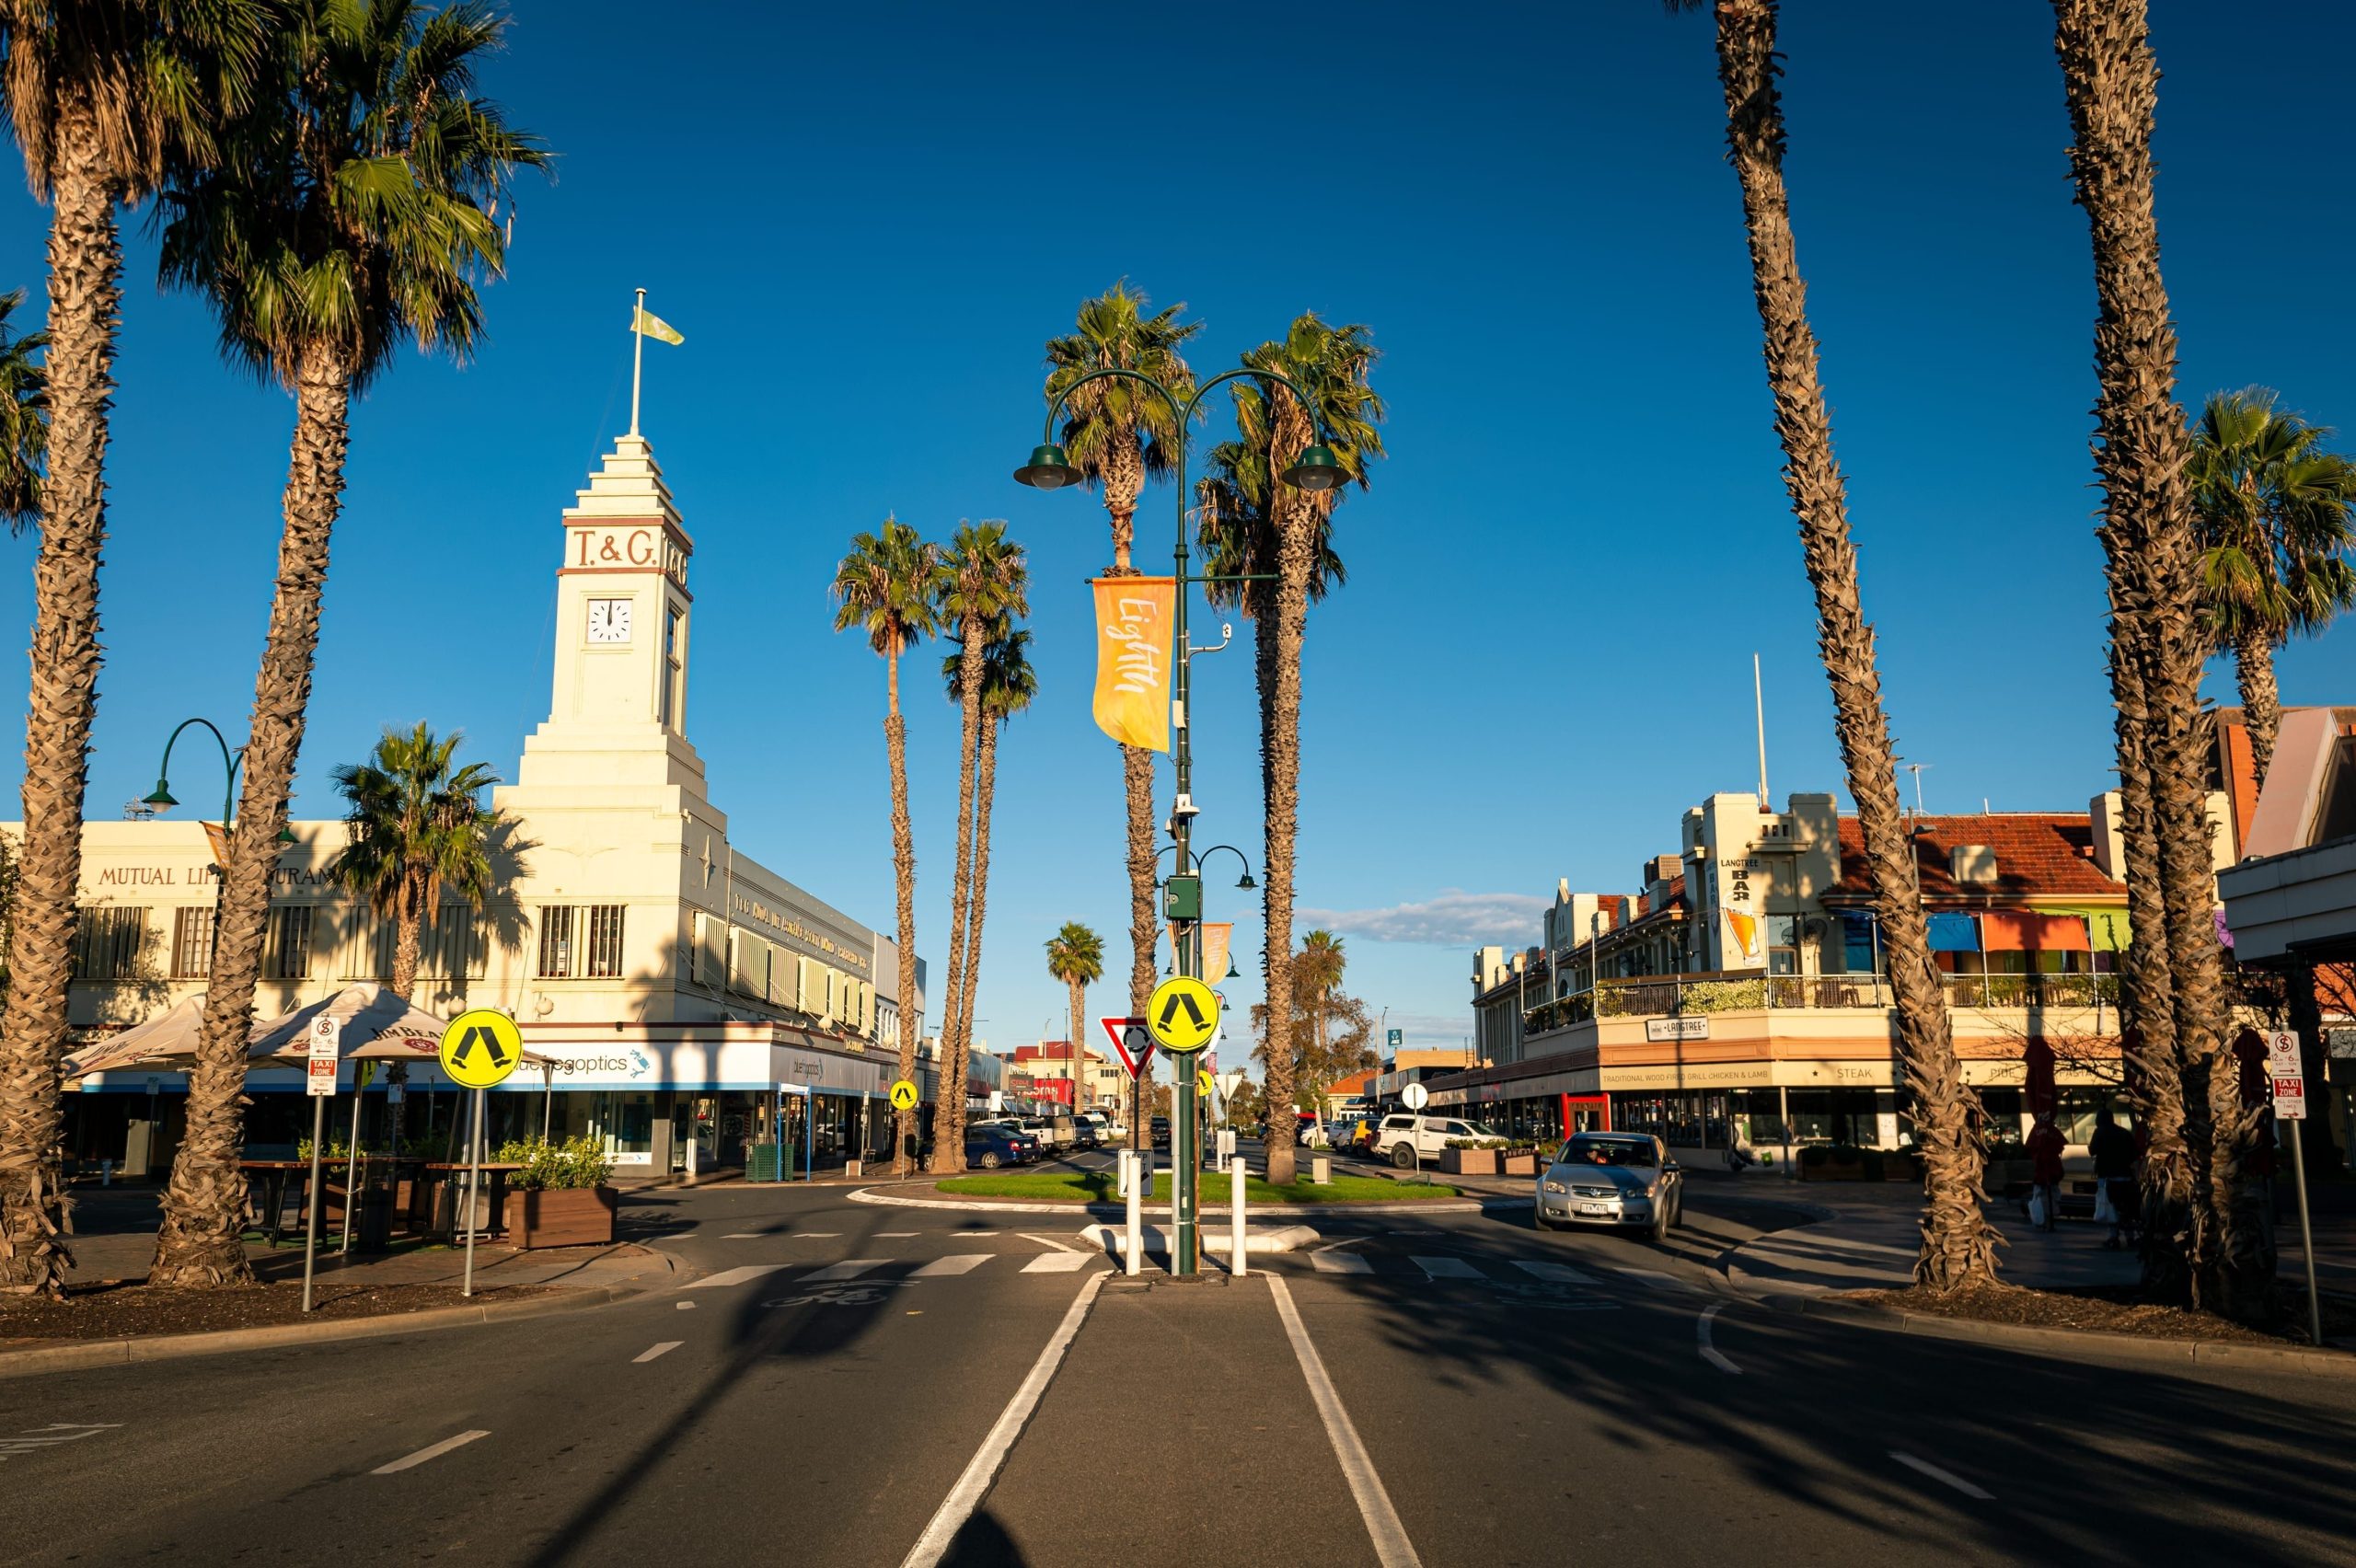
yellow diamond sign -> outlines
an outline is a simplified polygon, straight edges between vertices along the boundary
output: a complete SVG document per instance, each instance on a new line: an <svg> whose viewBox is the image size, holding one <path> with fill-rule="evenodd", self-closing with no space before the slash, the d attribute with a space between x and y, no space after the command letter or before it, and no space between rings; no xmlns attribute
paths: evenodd
<svg viewBox="0 0 2356 1568"><path fill-rule="evenodd" d="M456 1083L466 1088L487 1089L506 1080L520 1062L523 1055L520 1035L514 1021L504 1014L484 1008L464 1012L448 1024L442 1038L439 1055L444 1072Z"/></svg>
<svg viewBox="0 0 2356 1568"><path fill-rule="evenodd" d="M1153 1038L1170 1052L1183 1055L1203 1050L1216 1038L1220 1013L1218 997L1202 981L1188 977L1174 977L1164 981L1153 993L1148 1008L1148 1028Z"/></svg>
<svg viewBox="0 0 2356 1568"><path fill-rule="evenodd" d="M893 1081L889 1090L890 1102L897 1110L906 1111L914 1109L918 1104L919 1096L918 1087L913 1081L903 1078Z"/></svg>

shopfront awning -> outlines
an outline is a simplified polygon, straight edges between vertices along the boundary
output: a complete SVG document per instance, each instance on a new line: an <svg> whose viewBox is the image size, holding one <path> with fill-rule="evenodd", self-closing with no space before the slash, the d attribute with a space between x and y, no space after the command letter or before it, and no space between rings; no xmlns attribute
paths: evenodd
<svg viewBox="0 0 2356 1568"><path fill-rule="evenodd" d="M1979 917L1987 951L2090 951L2086 922L2081 916L2053 915L2010 911L1989 911Z"/></svg>
<svg viewBox="0 0 2356 1568"><path fill-rule="evenodd" d="M1934 951L1981 951L1980 935L1971 915L1957 912L1931 913L1928 921L1930 946Z"/></svg>

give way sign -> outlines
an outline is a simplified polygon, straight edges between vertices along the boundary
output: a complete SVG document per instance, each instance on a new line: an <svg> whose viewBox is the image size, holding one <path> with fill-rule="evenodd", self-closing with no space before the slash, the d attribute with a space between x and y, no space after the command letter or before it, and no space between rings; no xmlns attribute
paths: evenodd
<svg viewBox="0 0 2356 1568"><path fill-rule="evenodd" d="M1108 1036L1124 1067L1134 1079L1149 1072L1156 1046L1144 1018L1129 1017L1101 1017L1098 1021Z"/></svg>

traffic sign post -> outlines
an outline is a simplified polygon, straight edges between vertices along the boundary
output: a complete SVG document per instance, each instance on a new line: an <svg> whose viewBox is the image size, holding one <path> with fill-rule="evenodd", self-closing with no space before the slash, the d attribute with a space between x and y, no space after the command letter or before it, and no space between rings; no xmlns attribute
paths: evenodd
<svg viewBox="0 0 2356 1568"><path fill-rule="evenodd" d="M895 1113L907 1113L914 1110L918 1102L919 1093L918 1086L908 1078L894 1080L889 1090L889 1101ZM899 1144L897 1164L900 1178L905 1180L907 1173L907 1139L897 1136L895 1116L895 1142Z"/></svg>
<svg viewBox="0 0 2356 1568"><path fill-rule="evenodd" d="M1188 1062L1176 1065L1171 1123L1173 1205L1172 1275L1185 1277L1198 1271L1198 1208L1200 1176L1198 1084ZM1148 1005L1147 1026L1153 1039L1174 1055L1189 1057L1207 1047L1217 1036L1220 1009L1216 994L1190 973L1197 962L1198 923L1178 945L1180 974L1161 983Z"/></svg>
<svg viewBox="0 0 2356 1568"><path fill-rule="evenodd" d="M314 1126L307 1192L304 1284L301 1309L305 1314L313 1309L313 1281L322 1203L320 1184L325 1106L336 1090L340 1047L341 1020L321 1015L311 1021L307 1046L306 1089L314 1104ZM346 1191L347 1209L352 1202L352 1193Z"/></svg>
<svg viewBox="0 0 2356 1568"><path fill-rule="evenodd" d="M1149 1151L1150 1140L1144 1136L1147 1130L1142 1103L1142 1083L1150 1076L1150 1065L1155 1044L1144 1017L1099 1018L1098 1022L1108 1037L1120 1062L1132 1079L1131 1140L1134 1145L1142 1142Z"/></svg>
<svg viewBox="0 0 2356 1568"><path fill-rule="evenodd" d="M479 1216L486 1090L504 1081L514 1071L523 1055L519 1031L511 1017L491 1009L476 1008L461 1014L447 1024L440 1043L439 1058L444 1071L455 1083L473 1090L468 1183L467 1190L467 1241L462 1297L471 1297L473 1267Z"/></svg>
<svg viewBox="0 0 2356 1568"><path fill-rule="evenodd" d="M1420 1154L1422 1129L1420 1113L1428 1101L1428 1089L1419 1081L1411 1081L1401 1090L1401 1101L1407 1110L1415 1116L1415 1124L1411 1127L1409 1135L1417 1181L1424 1180L1420 1164Z"/></svg>
<svg viewBox="0 0 2356 1568"><path fill-rule="evenodd" d="M2302 1124L2307 1116L2304 1075L2297 1033L2288 1031L2269 1032L2267 1041L2274 1112L2278 1123L2287 1123L2290 1130L2290 1156L2293 1169L2310 1305L2311 1342L2321 1346L2319 1299L2315 1263L2307 1184L2304 1173Z"/></svg>

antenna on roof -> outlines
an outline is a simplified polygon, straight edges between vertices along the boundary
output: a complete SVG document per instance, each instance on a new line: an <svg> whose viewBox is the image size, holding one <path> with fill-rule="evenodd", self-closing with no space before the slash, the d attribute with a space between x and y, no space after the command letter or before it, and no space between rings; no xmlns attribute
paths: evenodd
<svg viewBox="0 0 2356 1568"><path fill-rule="evenodd" d="M1754 693L1759 763L1759 801L1762 810L1770 808L1766 744L1763 718L1763 687L1761 682L1760 655L1754 651Z"/></svg>
<svg viewBox="0 0 2356 1568"><path fill-rule="evenodd" d="M1918 817L1923 813L1922 790L1920 774L1935 765L1911 763L1906 765L1906 770L1912 774L1916 799L1915 813Z"/></svg>

